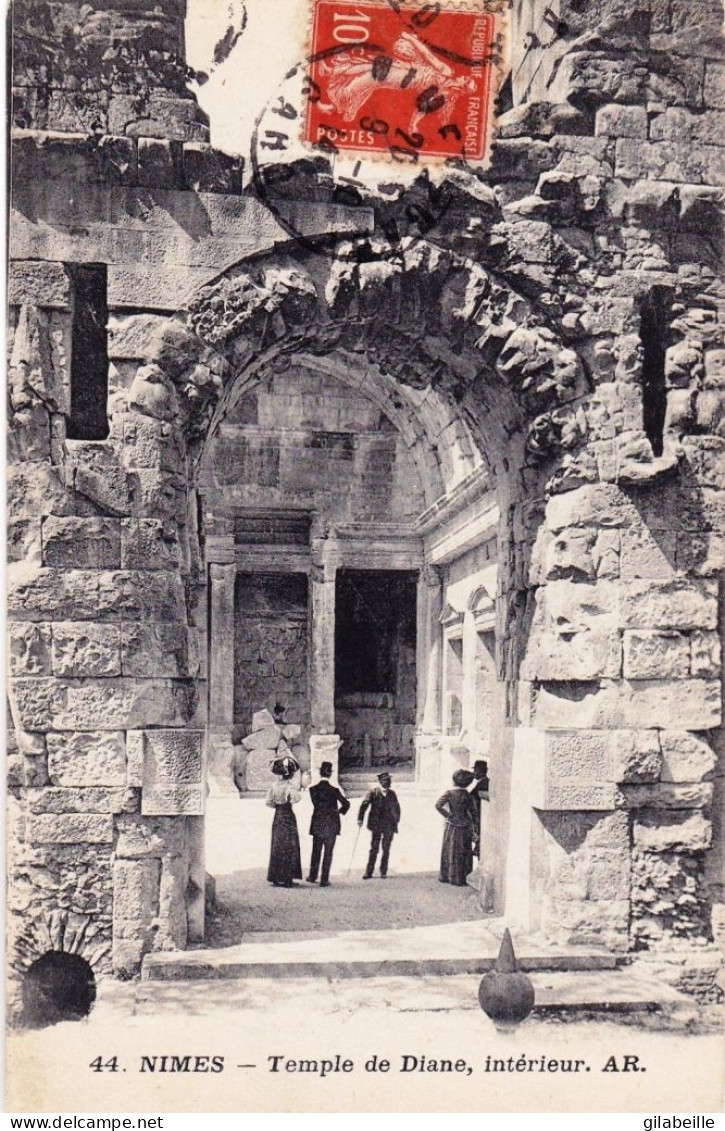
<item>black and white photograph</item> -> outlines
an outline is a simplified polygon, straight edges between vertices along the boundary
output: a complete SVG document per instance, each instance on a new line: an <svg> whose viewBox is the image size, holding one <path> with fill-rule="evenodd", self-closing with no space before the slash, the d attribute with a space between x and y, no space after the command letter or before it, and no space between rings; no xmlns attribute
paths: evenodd
<svg viewBox="0 0 725 1131"><path fill-rule="evenodd" d="M604 1113L641 1113L648 1131L680 1112L705 1131L725 1103L725 745L722 691L725 612L725 293L722 232L725 173L725 49L723 0L16 0L8 8L7 432L6 451L6 1106L11 1113Z"/></svg>

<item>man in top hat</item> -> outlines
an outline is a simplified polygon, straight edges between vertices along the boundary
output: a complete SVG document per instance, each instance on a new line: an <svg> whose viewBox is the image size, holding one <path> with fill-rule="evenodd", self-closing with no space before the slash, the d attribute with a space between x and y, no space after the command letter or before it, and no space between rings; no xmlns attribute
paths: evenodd
<svg viewBox="0 0 725 1131"><path fill-rule="evenodd" d="M329 877L336 838L341 832L341 815L346 815L351 804L341 791L329 782L334 767L328 761L320 763L320 781L309 789L309 793L313 806L313 813L310 830L313 840L310 868L307 882L316 883L321 857L322 863L320 887L329 886Z"/></svg>
<svg viewBox="0 0 725 1131"><path fill-rule="evenodd" d="M366 869L363 878L368 879L372 878L379 848L382 842L382 853L380 865L380 877L387 878L389 855L393 837L397 831L400 818L400 807L396 793L391 788L391 777L389 773L384 772L378 775L379 784L367 793L361 805L358 816L358 824L362 826L367 809L369 808L368 827L372 834L370 851Z"/></svg>

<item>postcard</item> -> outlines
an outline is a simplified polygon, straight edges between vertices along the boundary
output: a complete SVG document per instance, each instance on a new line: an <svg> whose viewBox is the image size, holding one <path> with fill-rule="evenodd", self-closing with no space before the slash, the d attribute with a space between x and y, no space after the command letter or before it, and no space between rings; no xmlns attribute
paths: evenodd
<svg viewBox="0 0 725 1131"><path fill-rule="evenodd" d="M725 882L723 872L722 579L725 568L725 360L721 266L724 87L722 7L710 0L14 0L10 29L12 81L8 304L7 580L8 1106L13 1113L143 1114L143 1127L167 1113L477 1112L683 1113L706 1129L723 1106Z"/></svg>

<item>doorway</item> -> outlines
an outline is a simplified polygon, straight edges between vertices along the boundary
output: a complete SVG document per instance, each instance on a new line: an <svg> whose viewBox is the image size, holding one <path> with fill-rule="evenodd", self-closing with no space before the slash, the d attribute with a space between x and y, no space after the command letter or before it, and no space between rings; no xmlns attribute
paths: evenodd
<svg viewBox="0 0 725 1131"><path fill-rule="evenodd" d="M417 576L416 571L362 570L339 570L336 579L335 671L335 711L336 729L343 742L340 752L340 771L366 772L381 766L413 770L416 711L416 622Z"/></svg>

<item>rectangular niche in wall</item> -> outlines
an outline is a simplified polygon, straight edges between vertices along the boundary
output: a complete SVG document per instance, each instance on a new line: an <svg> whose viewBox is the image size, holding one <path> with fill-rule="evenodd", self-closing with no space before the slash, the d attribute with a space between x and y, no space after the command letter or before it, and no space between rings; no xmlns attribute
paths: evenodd
<svg viewBox="0 0 725 1131"><path fill-rule="evenodd" d="M108 316L107 293L107 268L105 264L69 265L65 267L71 279L72 295L72 320L70 398L70 412L66 432L68 438L78 440L105 440L109 435L107 400L108 396L108 364L107 330Z"/></svg>
<svg viewBox="0 0 725 1131"><path fill-rule="evenodd" d="M463 723L463 645L462 636L446 636L444 660L446 718L445 723L447 735L457 735L461 732Z"/></svg>
<svg viewBox="0 0 725 1131"><path fill-rule="evenodd" d="M309 727L308 666L308 580L306 574L290 573L238 573L235 587L235 701L234 714L235 724L249 731L253 711L265 708L271 710L277 701L286 707L286 721L299 724L307 731Z"/></svg>
<svg viewBox="0 0 725 1131"><path fill-rule="evenodd" d="M417 575L414 571L360 570L339 570L336 578L335 671L335 709L336 729L343 741L339 761L343 768L364 770L381 765L413 766L416 707L416 621Z"/></svg>

